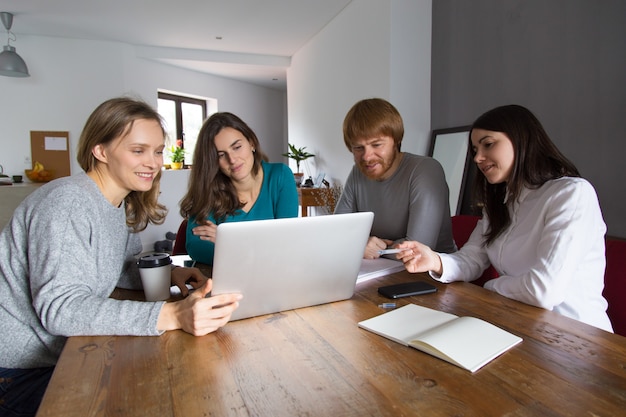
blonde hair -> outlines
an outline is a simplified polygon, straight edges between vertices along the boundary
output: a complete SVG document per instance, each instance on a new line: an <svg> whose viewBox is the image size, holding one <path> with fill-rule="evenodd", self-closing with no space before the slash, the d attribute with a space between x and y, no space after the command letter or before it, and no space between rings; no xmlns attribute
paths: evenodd
<svg viewBox="0 0 626 417"><path fill-rule="evenodd" d="M158 122L165 137L162 118L151 106L140 100L124 97L109 99L98 106L89 117L80 136L77 152L77 160L84 172L90 172L94 170L99 162L95 157L92 152L97 145L110 143L117 138L122 137L130 132L136 120L153 120ZM127 225L137 232L144 230L149 223L160 224L164 222L167 210L164 206L158 203L161 173L159 171L150 190L145 192L133 191L126 196L125 202Z"/></svg>

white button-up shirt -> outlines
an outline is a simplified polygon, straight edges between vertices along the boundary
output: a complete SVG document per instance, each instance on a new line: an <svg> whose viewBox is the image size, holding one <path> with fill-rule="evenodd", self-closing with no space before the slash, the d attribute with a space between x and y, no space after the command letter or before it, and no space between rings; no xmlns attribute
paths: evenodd
<svg viewBox="0 0 626 417"><path fill-rule="evenodd" d="M549 181L538 189L524 189L516 202L508 205L511 218L511 225L487 247L482 245L483 234L490 226L486 217L479 221L469 240L458 252L451 254L440 254L443 267L442 277L432 277L442 282L473 281L491 263L501 276L486 283L485 288L519 301L553 311L612 332L612 326L606 313L607 303L603 296L605 264L605 235L606 229L595 190L589 182L581 178L566 177Z"/></svg>

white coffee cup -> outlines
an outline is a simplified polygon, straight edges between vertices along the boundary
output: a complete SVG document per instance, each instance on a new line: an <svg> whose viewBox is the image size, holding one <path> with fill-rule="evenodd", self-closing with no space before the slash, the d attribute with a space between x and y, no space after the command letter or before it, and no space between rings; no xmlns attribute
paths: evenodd
<svg viewBox="0 0 626 417"><path fill-rule="evenodd" d="M146 301L160 301L170 299L171 275L171 257L166 253L154 253L140 257L137 263L145 295Z"/></svg>

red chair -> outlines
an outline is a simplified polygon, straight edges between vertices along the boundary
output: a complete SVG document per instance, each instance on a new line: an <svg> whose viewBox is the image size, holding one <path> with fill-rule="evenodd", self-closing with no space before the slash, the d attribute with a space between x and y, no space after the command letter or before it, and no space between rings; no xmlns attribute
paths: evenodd
<svg viewBox="0 0 626 417"><path fill-rule="evenodd" d="M451 217L453 238L456 244L459 249L466 243L475 227L477 223L481 218L480 216L468 215L457 215Z"/></svg>
<svg viewBox="0 0 626 417"><path fill-rule="evenodd" d="M186 246L186 237L187 219L184 219L180 225L176 235L176 239L175 239L172 251L172 255L187 255Z"/></svg>
<svg viewBox="0 0 626 417"><path fill-rule="evenodd" d="M481 218L480 216L468 215L457 215L451 217L453 237L458 248L460 249L468 240L477 223ZM477 285L483 286L486 282L499 276L496 270L490 265L483 273L481 277L471 282Z"/></svg>
<svg viewBox="0 0 626 417"><path fill-rule="evenodd" d="M607 238L606 243L606 267L604 281L605 286L603 292L603 296L607 299L608 303L607 313L610 319L615 333L626 337L626 240L622 240Z"/></svg>

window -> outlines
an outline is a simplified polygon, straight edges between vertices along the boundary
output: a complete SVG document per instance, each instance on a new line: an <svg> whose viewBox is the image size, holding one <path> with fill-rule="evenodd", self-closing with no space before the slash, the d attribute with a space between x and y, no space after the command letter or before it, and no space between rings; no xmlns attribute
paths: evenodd
<svg viewBox="0 0 626 417"><path fill-rule="evenodd" d="M182 139L182 148L185 149L185 165L191 165L193 158L193 154L198 134L203 122L207 117L207 100L203 99L183 96L166 92L158 91L158 112L164 119L167 136L166 143L167 148L176 145L177 139ZM169 153L167 151L164 156L164 163L168 164L171 162ZM209 103L216 107L215 100L208 99Z"/></svg>

